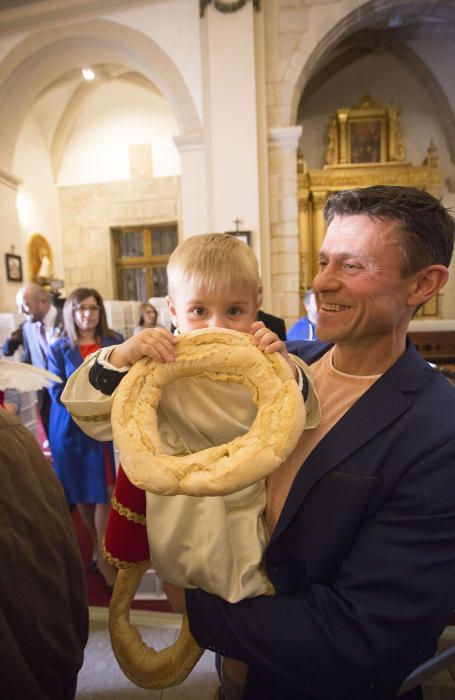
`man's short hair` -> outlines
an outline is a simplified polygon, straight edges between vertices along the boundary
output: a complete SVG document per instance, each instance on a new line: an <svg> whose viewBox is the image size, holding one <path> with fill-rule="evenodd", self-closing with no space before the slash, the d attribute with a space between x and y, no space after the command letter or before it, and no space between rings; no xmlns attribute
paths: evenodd
<svg viewBox="0 0 455 700"><path fill-rule="evenodd" d="M251 289L255 301L257 298L260 281L257 259L252 249L237 237L231 234L213 233L192 236L179 244L170 257L167 268L169 295L177 293L180 286L190 283L194 283L214 293L227 288L231 289L242 288Z"/></svg>
<svg viewBox="0 0 455 700"><path fill-rule="evenodd" d="M330 195L324 207L324 217L329 224L335 216L364 214L373 219L392 219L398 222L397 232L403 257L402 274L405 278L431 264L441 264L448 267L453 253L455 221L440 201L427 192L411 187L376 185L370 187L341 191Z"/></svg>

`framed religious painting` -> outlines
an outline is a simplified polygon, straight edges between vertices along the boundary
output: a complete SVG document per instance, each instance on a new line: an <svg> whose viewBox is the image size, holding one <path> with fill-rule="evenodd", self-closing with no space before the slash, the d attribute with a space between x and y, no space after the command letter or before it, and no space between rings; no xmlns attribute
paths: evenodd
<svg viewBox="0 0 455 700"><path fill-rule="evenodd" d="M22 260L20 256L13 254L5 254L5 258L6 272L7 280L13 282L23 282Z"/></svg>
<svg viewBox="0 0 455 700"><path fill-rule="evenodd" d="M385 118L353 118L348 121L348 151L350 163L377 163L384 162L386 158L386 127Z"/></svg>
<svg viewBox="0 0 455 700"><path fill-rule="evenodd" d="M402 140L399 108L392 103L385 107L378 103L370 95L365 95L356 106L349 108L340 108L331 116L328 132L328 144L326 154L326 166L339 167L366 165L375 165L404 161L404 149Z"/></svg>

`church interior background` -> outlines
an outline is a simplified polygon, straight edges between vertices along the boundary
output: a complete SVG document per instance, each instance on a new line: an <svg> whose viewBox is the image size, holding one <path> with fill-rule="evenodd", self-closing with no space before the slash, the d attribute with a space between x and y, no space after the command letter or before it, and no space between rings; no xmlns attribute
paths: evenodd
<svg viewBox="0 0 455 700"><path fill-rule="evenodd" d="M21 318L16 312L16 293L25 282L36 280L49 283L63 296L79 286L96 287L107 302L109 324L123 332L137 324L138 316L124 314L149 297L160 298L166 293L165 262L178 241L197 233L231 231L245 236L259 259L264 291L264 309L284 318L288 327L301 315L303 292L311 285L315 256L324 231L321 208L329 191L381 182L420 186L443 198L444 205L455 208L455 83L452 76L455 38L455 2L451 0L1 0L0 13L0 342ZM442 336L441 360L455 363L455 262L451 278L441 294L414 323L436 356ZM117 697L122 675L114 670L98 674L101 689L111 677ZM91 665L79 684L92 683L94 646L85 657Z"/></svg>
<svg viewBox="0 0 455 700"><path fill-rule="evenodd" d="M328 191L380 182L421 186L442 197L447 207L455 205L455 89L451 64L455 35L455 3L448 0L82 0L3 0L0 7L0 182L1 252L6 263L0 266L0 314L16 311L15 296L22 282L34 280L41 265L50 266L54 285L67 293L79 286L95 286L107 300L160 298L165 292L165 261L178 241L197 232L246 231L261 264L265 309L285 318L288 327L301 315L303 291L311 285L315 252L323 234L322 205ZM421 321L446 320L445 328L455 329L455 277L451 280Z"/></svg>

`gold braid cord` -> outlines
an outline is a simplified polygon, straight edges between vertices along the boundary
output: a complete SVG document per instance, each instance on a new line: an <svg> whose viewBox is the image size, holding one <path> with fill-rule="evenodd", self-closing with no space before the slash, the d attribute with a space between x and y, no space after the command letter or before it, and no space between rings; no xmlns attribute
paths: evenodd
<svg viewBox="0 0 455 700"><path fill-rule="evenodd" d="M179 684L187 677L201 656L203 652L191 635L187 615L183 616L182 626L179 636L173 645L158 652L145 644L136 628L130 622L130 607L143 575L151 565L150 560L133 565L126 569L119 570L116 580L109 609L109 629L113 651L119 665L125 675L135 684L146 689L162 689Z"/></svg>

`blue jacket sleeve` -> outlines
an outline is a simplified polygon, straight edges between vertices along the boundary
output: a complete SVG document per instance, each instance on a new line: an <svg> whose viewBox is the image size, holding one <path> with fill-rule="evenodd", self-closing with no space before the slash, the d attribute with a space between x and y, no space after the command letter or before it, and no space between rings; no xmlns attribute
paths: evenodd
<svg viewBox="0 0 455 700"><path fill-rule="evenodd" d="M62 379L62 383L53 383L48 389L52 401L58 405L63 405L60 398L68 378L66 375L64 359L62 349L58 342L50 346L48 350L48 370L58 376Z"/></svg>

